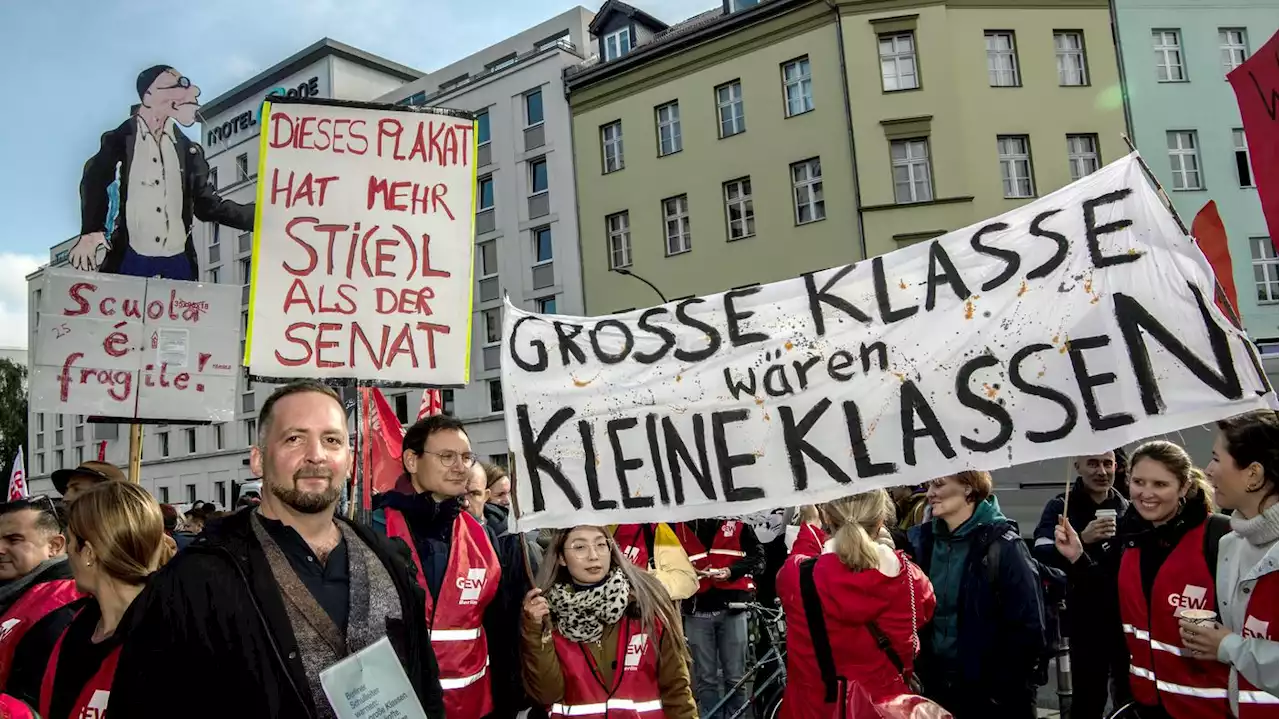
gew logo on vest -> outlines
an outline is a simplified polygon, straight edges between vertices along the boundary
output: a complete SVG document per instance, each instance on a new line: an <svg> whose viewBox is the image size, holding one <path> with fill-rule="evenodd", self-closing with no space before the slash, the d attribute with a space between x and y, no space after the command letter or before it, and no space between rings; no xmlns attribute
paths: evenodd
<svg viewBox="0 0 1280 719"><path fill-rule="evenodd" d="M486 573L485 568L470 568L465 578L461 577L457 578L456 585L461 591L459 604L476 604L483 589Z"/></svg>
<svg viewBox="0 0 1280 719"><path fill-rule="evenodd" d="M1168 598L1168 602L1171 607L1187 609L1208 609L1208 604L1206 598L1207 588L1189 584L1185 586L1182 594L1170 594Z"/></svg>
<svg viewBox="0 0 1280 719"><path fill-rule="evenodd" d="M639 665L645 651L647 644L647 634L639 634L632 637L629 641L625 658L624 659L624 671L635 671Z"/></svg>
<svg viewBox="0 0 1280 719"><path fill-rule="evenodd" d="M632 546L625 549L625 556L630 560L634 562L638 558L639 552L639 547Z"/></svg>
<svg viewBox="0 0 1280 719"><path fill-rule="evenodd" d="M1247 616L1244 625L1242 636L1247 639L1271 639L1268 635L1269 623L1252 616Z"/></svg>
<svg viewBox="0 0 1280 719"><path fill-rule="evenodd" d="M106 715L107 708L109 700L109 691L103 690L95 690L88 704L80 714L72 719L103 719Z"/></svg>

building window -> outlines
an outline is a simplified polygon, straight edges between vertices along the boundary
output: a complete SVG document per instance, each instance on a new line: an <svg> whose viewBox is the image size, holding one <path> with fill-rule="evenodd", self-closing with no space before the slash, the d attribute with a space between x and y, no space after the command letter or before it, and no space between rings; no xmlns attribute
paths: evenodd
<svg viewBox="0 0 1280 719"><path fill-rule="evenodd" d="M1157 70L1157 78L1159 82L1179 82L1187 80L1183 64L1179 30L1153 30L1153 46Z"/></svg>
<svg viewBox="0 0 1280 719"><path fill-rule="evenodd" d="M452 416L455 414L455 393L453 389L441 389L442 408L441 412L443 415Z"/></svg>
<svg viewBox="0 0 1280 719"><path fill-rule="evenodd" d="M533 247L535 259L535 263L541 263L553 261L553 246L551 229L549 226L536 229L532 231Z"/></svg>
<svg viewBox="0 0 1280 719"><path fill-rule="evenodd" d="M556 314L556 297L554 296L536 298L535 302L536 312L543 314Z"/></svg>
<svg viewBox="0 0 1280 719"><path fill-rule="evenodd" d="M55 470L65 468L64 457L64 450L60 449L56 449L54 452L54 466Z"/></svg>
<svg viewBox="0 0 1280 719"><path fill-rule="evenodd" d="M251 257L240 258L238 262L240 269L240 274L241 284L250 284L251 278Z"/></svg>
<svg viewBox="0 0 1280 719"><path fill-rule="evenodd" d="M1246 29L1242 28L1219 28L1219 35L1222 63L1224 75L1230 72L1244 63L1248 56Z"/></svg>
<svg viewBox="0 0 1280 719"><path fill-rule="evenodd" d="M196 485L192 484L188 484L186 487L186 502L194 504L197 500Z"/></svg>
<svg viewBox="0 0 1280 719"><path fill-rule="evenodd" d="M796 224L804 224L825 219L825 209L820 158L814 158L790 165L795 203Z"/></svg>
<svg viewBox="0 0 1280 719"><path fill-rule="evenodd" d="M530 195L537 195L548 191L548 171L546 159L544 157L528 162L529 168Z"/></svg>
<svg viewBox="0 0 1280 719"><path fill-rule="evenodd" d="M65 416L61 414L56 415L56 427L61 430L64 426Z"/></svg>
<svg viewBox="0 0 1280 719"><path fill-rule="evenodd" d="M1081 31L1055 31L1054 36L1059 83L1060 86L1083 86L1089 83L1083 35Z"/></svg>
<svg viewBox="0 0 1280 719"><path fill-rule="evenodd" d="M914 34L909 32L890 35L880 35L879 40L879 50L883 87L884 91L894 91L915 89L919 87L919 83L916 54L914 46Z"/></svg>
<svg viewBox="0 0 1280 719"><path fill-rule="evenodd" d="M494 205L494 183L491 176L486 176L479 179L477 183L477 205L478 211L483 211L493 209Z"/></svg>
<svg viewBox="0 0 1280 719"><path fill-rule="evenodd" d="M251 447L257 445L258 440L257 423L256 419L247 419L245 422L245 426L247 446Z"/></svg>
<svg viewBox="0 0 1280 719"><path fill-rule="evenodd" d="M1017 55L1014 34L1008 31L987 31L985 35L989 75L989 84L993 87L1015 87L1020 85Z"/></svg>
<svg viewBox="0 0 1280 719"><path fill-rule="evenodd" d="M160 496L159 503L164 504L168 504L170 501L170 495L168 487L160 487L159 490Z"/></svg>
<svg viewBox="0 0 1280 719"><path fill-rule="evenodd" d="M187 449L188 454L195 454L197 450L196 433L196 429L185 429Z"/></svg>
<svg viewBox="0 0 1280 719"><path fill-rule="evenodd" d="M814 103L812 95L812 89L811 68L809 59L805 57L783 64L783 71L784 93L786 104L786 113L788 117L798 115L814 109Z"/></svg>
<svg viewBox="0 0 1280 719"><path fill-rule="evenodd" d="M220 282L220 267L215 267L207 270L208 283L217 284Z"/></svg>
<svg viewBox="0 0 1280 719"><path fill-rule="evenodd" d="M716 93L721 139L745 132L745 122L744 107L741 82L736 80L716 88Z"/></svg>
<svg viewBox="0 0 1280 719"><path fill-rule="evenodd" d="M394 410L398 422L402 425L408 424L409 420L408 398L407 394L394 395Z"/></svg>
<svg viewBox="0 0 1280 719"><path fill-rule="evenodd" d="M222 507L227 507L226 484L224 481L216 481L214 484L214 492L217 504Z"/></svg>
<svg viewBox="0 0 1280 719"><path fill-rule="evenodd" d="M489 400L490 412L503 412L504 406L501 381L497 379L488 380Z"/></svg>
<svg viewBox="0 0 1280 719"><path fill-rule="evenodd" d="M629 28L623 28L606 35L603 41L604 51L604 61L610 61L616 59L628 53L631 48L631 36Z"/></svg>
<svg viewBox="0 0 1280 719"><path fill-rule="evenodd" d="M998 151L1005 198L1010 199L1034 197L1035 191L1030 158L1029 137L1024 135L998 136Z"/></svg>
<svg viewBox="0 0 1280 719"><path fill-rule="evenodd" d="M541 89L527 93L524 97L525 108L526 128L540 124L544 121L543 99Z"/></svg>
<svg viewBox="0 0 1280 719"><path fill-rule="evenodd" d="M168 432L161 432L157 434L158 448L158 452L161 457L168 457L170 453L169 438Z"/></svg>
<svg viewBox="0 0 1280 719"><path fill-rule="evenodd" d="M47 470L45 459L45 455L42 453L37 453L36 457L37 461L37 473L43 475Z"/></svg>
<svg viewBox="0 0 1280 719"><path fill-rule="evenodd" d="M486 345L492 345L501 342L502 335L501 318L501 310L497 308L482 311L483 324L485 335L485 341Z"/></svg>
<svg viewBox="0 0 1280 719"><path fill-rule="evenodd" d="M208 177L208 181L211 188L216 191L218 188L218 172L217 167L210 167Z"/></svg>
<svg viewBox="0 0 1280 719"><path fill-rule="evenodd" d="M669 256L691 251L691 228L687 194L662 200L666 240L666 254Z"/></svg>
<svg viewBox="0 0 1280 719"><path fill-rule="evenodd" d="M610 256L610 269L616 269L628 267L632 265L631 248L631 240L629 228L629 213L625 211L611 215L606 218Z"/></svg>
<svg viewBox="0 0 1280 719"><path fill-rule="evenodd" d="M216 450L221 450L225 448L225 432L223 423L219 423L214 425L213 424L214 442L214 446Z"/></svg>
<svg viewBox="0 0 1280 719"><path fill-rule="evenodd" d="M1258 303L1274 303L1280 300L1280 265L1278 265L1277 255L1268 236L1250 238L1250 244Z"/></svg>
<svg viewBox="0 0 1280 719"><path fill-rule="evenodd" d="M750 237L755 235L755 224L754 211L750 177L725 182L723 188L729 240L736 240Z"/></svg>
<svg viewBox="0 0 1280 719"><path fill-rule="evenodd" d="M479 273L481 279L491 277L497 275L498 271L497 264L497 247L494 241L479 243Z"/></svg>
<svg viewBox="0 0 1280 719"><path fill-rule="evenodd" d="M1239 184L1243 188L1253 187L1251 169L1245 132L1241 129L1234 129L1232 132L1236 170Z"/></svg>
<svg viewBox="0 0 1280 719"><path fill-rule="evenodd" d="M488 111L479 113L476 117L476 140L478 145L483 145L487 144L491 141L490 118Z"/></svg>
<svg viewBox="0 0 1280 719"><path fill-rule="evenodd" d="M1076 181L1098 170L1100 166L1097 140L1097 136L1093 134L1076 134L1067 136L1069 164L1071 180Z"/></svg>
<svg viewBox="0 0 1280 719"><path fill-rule="evenodd" d="M75 465L78 467L83 463L84 459L84 446L76 446L75 449Z"/></svg>
<svg viewBox="0 0 1280 719"><path fill-rule="evenodd" d="M42 413L36 415L37 417L37 432L44 432L45 430L46 415Z"/></svg>
<svg viewBox="0 0 1280 719"><path fill-rule="evenodd" d="M618 171L624 168L623 138L621 121L616 121L601 127L601 135L603 162L603 173L608 173Z"/></svg>
<svg viewBox="0 0 1280 719"><path fill-rule="evenodd" d="M1168 131L1167 136L1167 144L1173 179L1173 190L1200 190L1204 189L1200 167L1197 133L1193 131Z"/></svg>
<svg viewBox="0 0 1280 719"><path fill-rule="evenodd" d="M931 173L928 138L915 138L891 141L891 160L896 204L906 204L932 200Z"/></svg>
<svg viewBox="0 0 1280 719"><path fill-rule="evenodd" d="M238 154L235 159L236 173L236 182L243 182L249 179L248 161L247 154Z"/></svg>
<svg viewBox="0 0 1280 719"><path fill-rule="evenodd" d="M679 152L682 148L682 142L679 109L678 102L672 102L656 108L657 125L659 144L659 155L663 156Z"/></svg>

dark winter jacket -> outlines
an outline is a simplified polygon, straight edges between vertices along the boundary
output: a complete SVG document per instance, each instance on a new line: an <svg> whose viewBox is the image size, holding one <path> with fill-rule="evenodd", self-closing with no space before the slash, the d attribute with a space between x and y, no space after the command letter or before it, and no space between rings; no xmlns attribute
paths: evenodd
<svg viewBox="0 0 1280 719"><path fill-rule="evenodd" d="M526 573L520 542L499 541L490 525L486 524L486 533L495 549L501 566L501 577L497 594L486 610L483 621L490 658L491 689L494 701L493 719L508 719L527 707L520 674L520 618L524 596L533 586ZM400 487L377 498L373 522L375 530L385 536L385 507L402 512L414 539L429 590L437 598L447 570L454 522L463 509L458 500L438 502L428 493L403 493Z"/></svg>
<svg viewBox="0 0 1280 719"><path fill-rule="evenodd" d="M933 651L933 632L929 626L919 632L922 645L918 668L927 691L931 682L962 683L970 694L989 702L990 716L1001 716L1002 707L1018 707L1034 694L1034 677L1047 644L1038 575L1015 522L1001 516L965 532L967 546L959 575L955 617L957 634L951 660L940 657ZM939 602L934 621L943 611L942 588L932 562L940 519L914 527L911 533L916 560L932 581Z"/></svg>
<svg viewBox="0 0 1280 719"><path fill-rule="evenodd" d="M136 719L171 717L177 710L187 719L298 719L316 717L316 710L283 597L251 526L251 509L211 522L191 545L151 578L149 585L136 600L138 619L120 656L108 708L109 716ZM425 597L414 580L408 559L365 526L351 525L358 536L373 550L388 571L400 595L403 620L386 619L387 633L429 718L444 717L437 668L423 612Z"/></svg>
<svg viewBox="0 0 1280 719"><path fill-rule="evenodd" d="M729 582L747 575L758 577L765 571L766 557L764 548L760 543L753 529L746 525L739 534L740 551L744 553L743 557L729 566ZM724 611L729 603L752 602L755 598L752 591L712 588L683 600L682 607L684 613ZM686 524L692 528L703 547L710 548L725 521L720 519L698 519Z"/></svg>

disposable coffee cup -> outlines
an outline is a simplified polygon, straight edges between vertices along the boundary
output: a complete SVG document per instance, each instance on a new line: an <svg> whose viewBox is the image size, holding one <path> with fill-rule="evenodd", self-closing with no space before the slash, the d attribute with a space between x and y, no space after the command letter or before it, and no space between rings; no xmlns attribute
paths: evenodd
<svg viewBox="0 0 1280 719"><path fill-rule="evenodd" d="M1216 612L1204 609L1182 609L1178 614L1179 618L1198 625L1206 626L1210 626L1214 624L1217 618Z"/></svg>
<svg viewBox="0 0 1280 719"><path fill-rule="evenodd" d="M1095 513L1095 519L1100 520L1110 520L1115 521L1117 517L1117 511L1113 509L1098 509Z"/></svg>

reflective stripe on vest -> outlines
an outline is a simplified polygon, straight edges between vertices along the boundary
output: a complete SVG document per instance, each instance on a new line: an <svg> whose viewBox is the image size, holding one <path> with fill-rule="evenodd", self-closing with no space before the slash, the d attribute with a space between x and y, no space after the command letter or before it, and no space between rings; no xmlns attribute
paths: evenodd
<svg viewBox="0 0 1280 719"><path fill-rule="evenodd" d="M580 705L574 705L552 704L550 716L585 716L623 711L630 711L638 713L657 712L663 711L661 700L639 702L623 699L611 699L603 703Z"/></svg>
<svg viewBox="0 0 1280 719"><path fill-rule="evenodd" d="M659 645L662 640L663 629L660 623L655 626L656 637L650 637L641 622L625 617L617 627L617 653L613 663L612 687L602 685L602 676L594 657L582 644L570 641L557 632L553 636L554 647L565 681L563 699L547 708L551 717L589 717L596 719L640 719L652 712L662 713L661 694L657 678Z"/></svg>
<svg viewBox="0 0 1280 719"><path fill-rule="evenodd" d="M1275 570L1258 577L1250 591L1242 628L1232 628L1247 639L1262 639L1275 642L1279 634L1277 626L1280 621L1280 575ZM1277 713L1274 706L1280 702L1280 698L1259 689L1238 672L1235 672L1238 692L1235 699L1239 706L1239 718L1244 719L1275 719Z"/></svg>
<svg viewBox="0 0 1280 719"><path fill-rule="evenodd" d="M1183 718L1220 717L1228 714L1228 667L1212 658L1196 658L1183 646L1176 612L1186 608L1213 609L1216 604L1213 579L1203 555L1204 528L1202 524L1184 534L1160 567L1148 593L1144 588L1141 573L1142 549L1133 545L1125 549L1121 561L1119 588L1122 627L1131 658L1131 688L1134 699L1141 705L1163 707L1170 715Z"/></svg>
<svg viewBox="0 0 1280 719"><path fill-rule="evenodd" d="M450 719L467 719L484 716L493 710L488 674L489 660L487 642L483 629L483 613L496 595L501 574L498 558L482 525L465 511L459 513L452 526L452 539L445 573L437 597L432 597L414 538L402 513L387 507L384 511L388 536L399 538L408 545L413 562L418 569L418 580L426 594L425 612L433 650L436 656L446 715Z"/></svg>
<svg viewBox="0 0 1280 719"><path fill-rule="evenodd" d="M695 570L716 569L727 569L739 559L744 558L746 554L741 548L741 534L747 528L742 522L735 520L724 520L717 529L711 547L707 549L698 537L691 523L680 523L676 529L677 536ZM745 575L737 579L725 581L714 581L706 577L700 577L699 586L699 594L713 589L747 591L755 591L755 585L751 575Z"/></svg>
<svg viewBox="0 0 1280 719"><path fill-rule="evenodd" d="M29 629L38 621L50 613L84 596L77 589L73 579L60 579L35 584L26 590L0 619L0 687L5 686L12 667L12 662L18 645Z"/></svg>
<svg viewBox="0 0 1280 719"><path fill-rule="evenodd" d="M122 646L118 645L108 653L95 673L80 690L71 711L67 716L71 719L90 719L105 716L109 699L110 691ZM55 644L43 677L40 693L40 715L47 718L50 714L54 685L59 665L60 653L65 639L75 620L65 628Z"/></svg>

